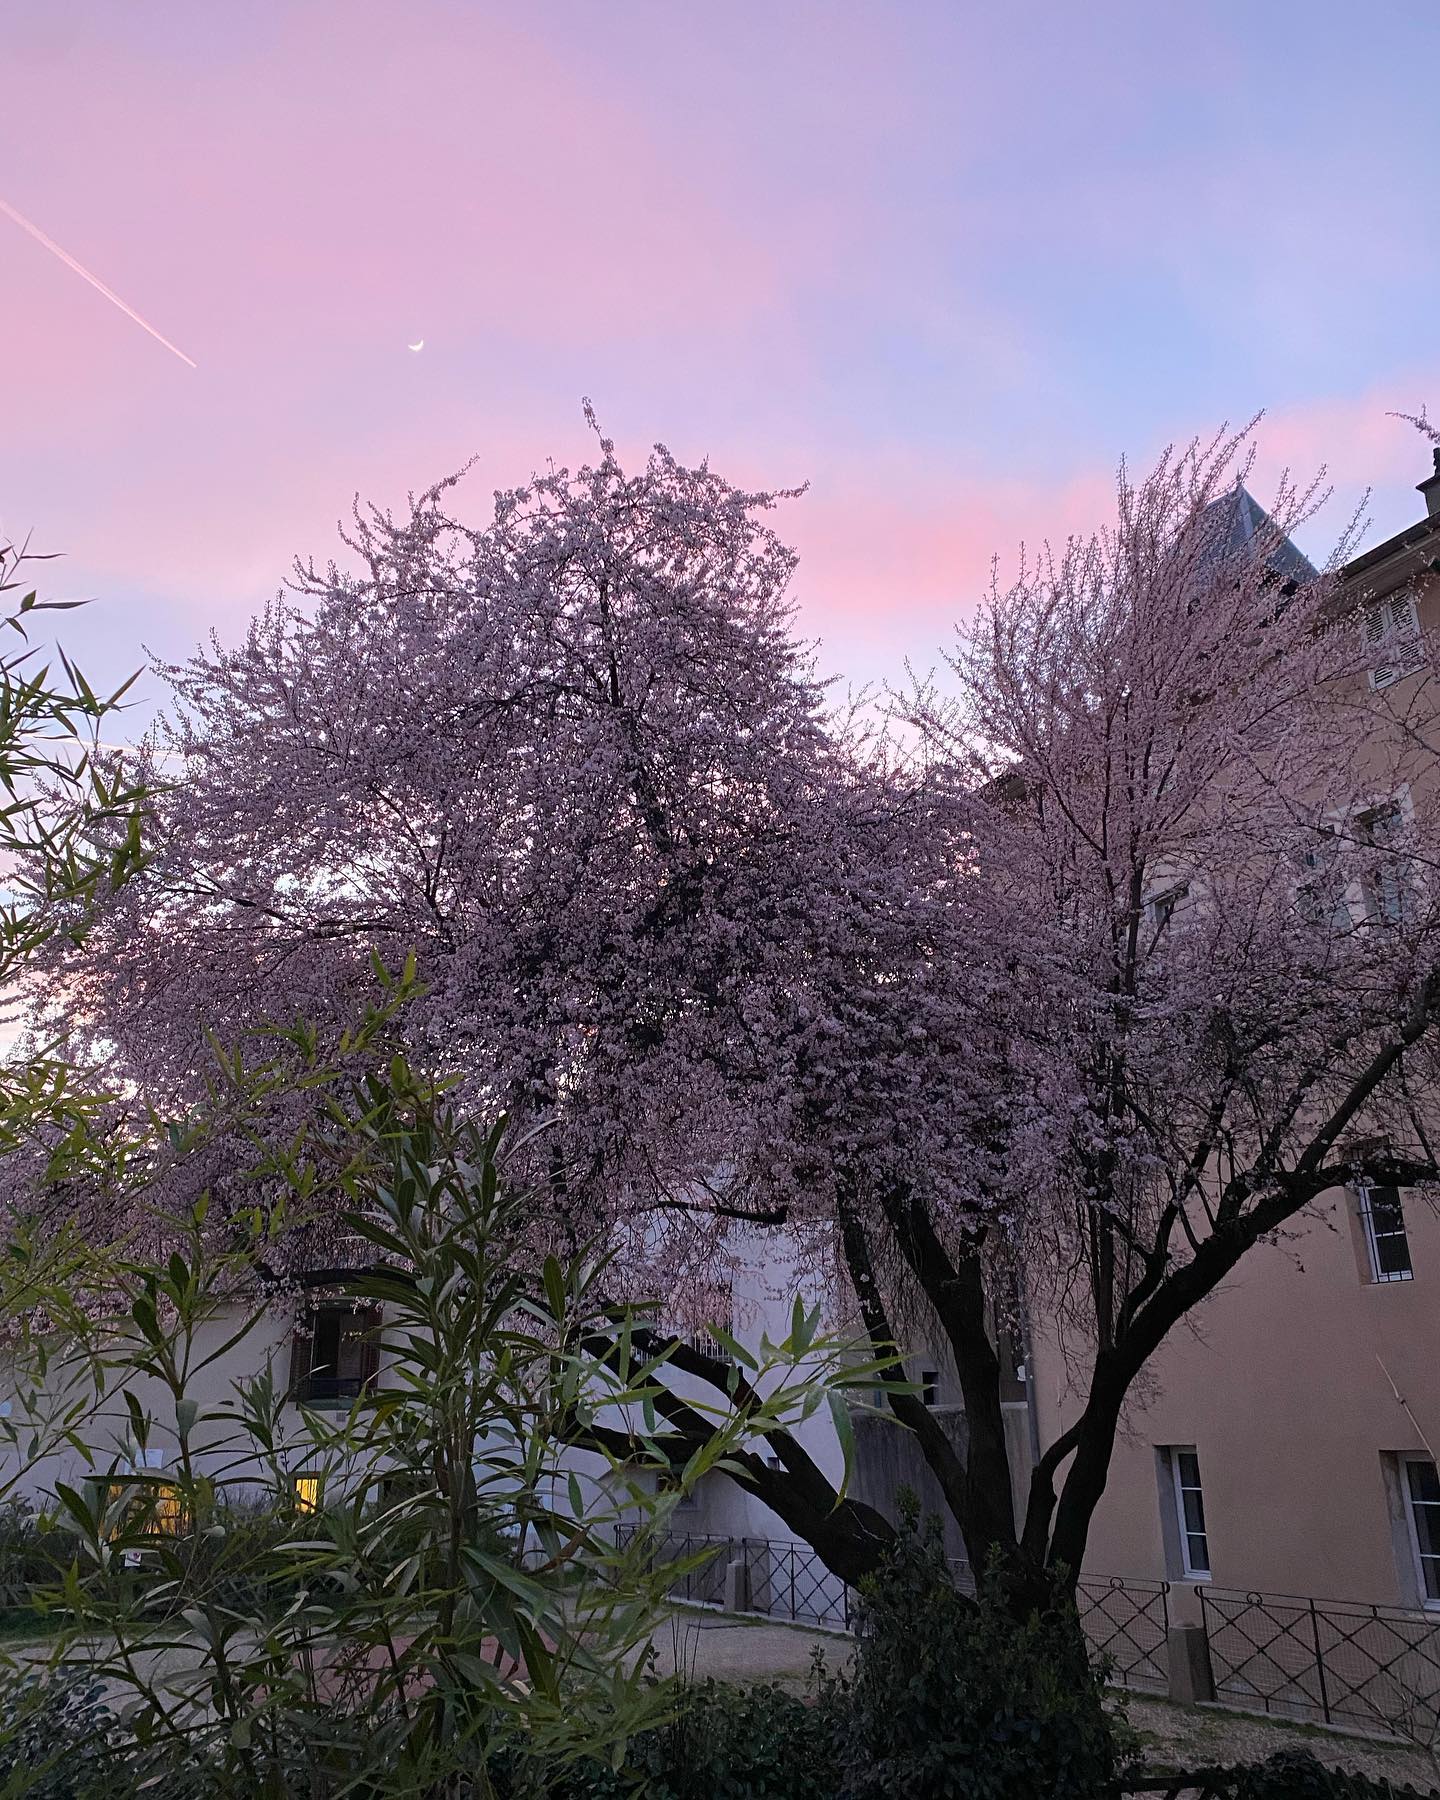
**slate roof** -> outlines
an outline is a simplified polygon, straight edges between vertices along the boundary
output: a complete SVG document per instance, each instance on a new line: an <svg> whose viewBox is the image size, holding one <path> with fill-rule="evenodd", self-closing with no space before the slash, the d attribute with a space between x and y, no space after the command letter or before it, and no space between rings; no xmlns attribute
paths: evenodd
<svg viewBox="0 0 1440 1800"><path fill-rule="evenodd" d="M1238 480L1233 489L1210 503L1205 510L1206 517L1213 515L1217 526L1214 555L1217 561L1241 551L1257 534L1274 533L1275 527L1270 517L1243 485ZM1270 568L1282 579L1292 578L1298 581L1313 579L1317 573L1313 565L1286 535L1279 542L1268 560Z"/></svg>

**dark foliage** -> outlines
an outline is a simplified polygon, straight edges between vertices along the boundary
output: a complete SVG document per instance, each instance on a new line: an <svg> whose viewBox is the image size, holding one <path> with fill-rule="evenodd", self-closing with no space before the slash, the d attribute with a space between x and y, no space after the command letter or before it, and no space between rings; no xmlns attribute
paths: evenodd
<svg viewBox="0 0 1440 1800"><path fill-rule="evenodd" d="M1114 1782L1116 1755L1112 1725L1105 1712L1101 1677L1091 1668L1072 1603L1057 1589L1050 1605L1031 1610L1010 1607L999 1572L987 1574L974 1601L955 1591L936 1527L921 1529L911 1502L881 1572L863 1585L858 1623L859 1647L848 1732L849 1800L1024 1800L1043 1794L1056 1800L1092 1800Z"/></svg>
<svg viewBox="0 0 1440 1800"><path fill-rule="evenodd" d="M1123 1796L1152 1796L1156 1800L1403 1800L1407 1795L1419 1800L1436 1800L1436 1790L1423 1790L1324 1765L1306 1750L1284 1749L1259 1764L1182 1772L1138 1771L1121 1783L1119 1791Z"/></svg>
<svg viewBox="0 0 1440 1800"><path fill-rule="evenodd" d="M540 1769L518 1758L499 1790L506 1800L626 1800L638 1795L655 1800L832 1800L841 1790L840 1746L843 1730L845 1688L843 1683L821 1678L812 1693L802 1697L773 1684L741 1687L705 1680L683 1689L681 1707L674 1720L634 1738L620 1770L589 1763L564 1771Z"/></svg>
<svg viewBox="0 0 1440 1800"><path fill-rule="evenodd" d="M123 1800L135 1790L130 1765L114 1721L104 1704L100 1685L87 1677L51 1672L43 1676L8 1676L0 1686L0 1794L22 1796L27 1800L88 1800L104 1794L110 1800Z"/></svg>

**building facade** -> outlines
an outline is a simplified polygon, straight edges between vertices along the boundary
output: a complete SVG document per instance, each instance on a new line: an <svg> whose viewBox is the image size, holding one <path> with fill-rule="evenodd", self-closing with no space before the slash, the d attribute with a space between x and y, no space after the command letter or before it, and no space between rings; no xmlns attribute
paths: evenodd
<svg viewBox="0 0 1440 1800"><path fill-rule="evenodd" d="M1417 1194L1376 1189L1330 1193L1284 1242L1259 1246L1245 1257L1221 1290L1171 1334L1153 1363L1146 1393L1129 1408L1088 1546L1094 1573L1440 1611L1440 1215ZM1371 692L1388 692L1402 706L1433 666L1422 641L1440 628L1440 455L1433 475L1420 485L1426 517L1347 565L1345 600L1362 610ZM1063 1347L1040 1331L1026 1375L1038 1442L1052 1443L1079 1408L1067 1382ZM1382 911L1399 897L1384 891L1344 896L1344 907ZM1408 793L1377 796L1376 812L1417 803Z"/></svg>

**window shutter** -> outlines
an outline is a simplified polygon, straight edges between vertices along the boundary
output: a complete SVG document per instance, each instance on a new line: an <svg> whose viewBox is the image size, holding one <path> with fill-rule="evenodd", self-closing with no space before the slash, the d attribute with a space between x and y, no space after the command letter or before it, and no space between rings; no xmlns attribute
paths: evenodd
<svg viewBox="0 0 1440 1800"><path fill-rule="evenodd" d="M1412 637L1419 634L1419 621L1414 595L1405 592L1391 598L1390 607L1393 633L1399 637Z"/></svg>
<svg viewBox="0 0 1440 1800"><path fill-rule="evenodd" d="M300 1398L310 1377L313 1357L314 1331L314 1315L307 1315L303 1321L298 1323L292 1336L288 1390L288 1398L293 1401Z"/></svg>
<svg viewBox="0 0 1440 1800"><path fill-rule="evenodd" d="M1382 642L1387 635L1388 619L1388 608L1384 601L1373 604L1366 609L1364 624L1364 635L1367 646L1373 647Z"/></svg>

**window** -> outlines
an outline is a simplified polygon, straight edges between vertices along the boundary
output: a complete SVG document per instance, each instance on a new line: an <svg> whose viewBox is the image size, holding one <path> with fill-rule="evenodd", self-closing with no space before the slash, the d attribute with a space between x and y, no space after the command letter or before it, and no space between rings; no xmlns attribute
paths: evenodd
<svg viewBox="0 0 1440 1800"><path fill-rule="evenodd" d="M683 1469L674 1469L659 1476L657 1483L657 1493L661 1495L675 1495L675 1511L692 1511L698 1507L697 1483L692 1483L688 1488L683 1485Z"/></svg>
<svg viewBox="0 0 1440 1800"><path fill-rule="evenodd" d="M373 1388L379 1372L379 1311L374 1308L355 1308L348 1305L331 1305L318 1307L301 1325L292 1343L289 1397L298 1403L314 1407L346 1407Z"/></svg>
<svg viewBox="0 0 1440 1800"><path fill-rule="evenodd" d="M922 1404L928 1408L933 1408L937 1405L938 1387L938 1371L934 1369L924 1369L921 1373L920 1383Z"/></svg>
<svg viewBox="0 0 1440 1800"><path fill-rule="evenodd" d="M107 1482L103 1486L103 1506L111 1516L103 1534L110 1540L126 1535L177 1536L187 1524L187 1515L178 1491L172 1483L142 1476L138 1472L134 1478Z"/></svg>
<svg viewBox="0 0 1440 1800"><path fill-rule="evenodd" d="M320 1503L321 1479L317 1474L298 1474L293 1479L293 1500L296 1512L303 1514L312 1514L318 1511Z"/></svg>
<svg viewBox="0 0 1440 1800"><path fill-rule="evenodd" d="M1407 1514L1420 1582L1420 1591L1426 1605L1440 1607L1440 1474L1433 1460L1407 1457L1402 1464Z"/></svg>
<svg viewBox="0 0 1440 1800"><path fill-rule="evenodd" d="M1171 923L1178 911L1182 910L1189 895L1189 883L1180 883L1150 900L1147 908L1151 924L1157 937Z"/></svg>
<svg viewBox="0 0 1440 1800"><path fill-rule="evenodd" d="M1379 690L1391 685L1420 668L1424 660L1418 616L1413 595L1401 593L1366 607L1363 614L1362 633L1367 656L1372 659L1369 679L1372 689Z"/></svg>
<svg viewBox="0 0 1440 1800"><path fill-rule="evenodd" d="M696 1326L672 1328L681 1339L700 1354L718 1360L728 1362L732 1360L730 1351L714 1333L712 1325L730 1336L734 1336L734 1294L728 1285L715 1285L700 1297L705 1322Z"/></svg>
<svg viewBox="0 0 1440 1800"><path fill-rule="evenodd" d="M1211 1572L1207 1530L1197 1451L1194 1446L1173 1446L1163 1451L1164 1465L1168 1473L1178 1537L1179 1567L1185 1579L1207 1580Z"/></svg>
<svg viewBox="0 0 1440 1800"><path fill-rule="evenodd" d="M1410 1280L1414 1276L1399 1189L1388 1186L1362 1186L1357 1189L1359 1213L1368 1252L1372 1279L1376 1283Z"/></svg>
<svg viewBox="0 0 1440 1800"><path fill-rule="evenodd" d="M1405 822L1400 806L1392 802L1362 814L1358 821L1361 841L1383 853L1362 883L1367 914L1374 923L1399 923L1407 916L1409 891L1405 863L1396 846L1403 835Z"/></svg>
<svg viewBox="0 0 1440 1800"><path fill-rule="evenodd" d="M1301 860L1304 871L1297 890L1297 904L1302 917L1310 924L1324 927L1341 934L1352 928L1353 920L1343 881L1337 868L1336 841L1333 827L1320 827L1316 838L1302 851Z"/></svg>

